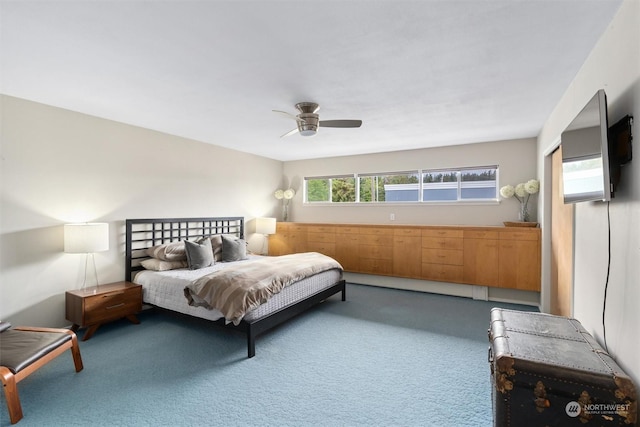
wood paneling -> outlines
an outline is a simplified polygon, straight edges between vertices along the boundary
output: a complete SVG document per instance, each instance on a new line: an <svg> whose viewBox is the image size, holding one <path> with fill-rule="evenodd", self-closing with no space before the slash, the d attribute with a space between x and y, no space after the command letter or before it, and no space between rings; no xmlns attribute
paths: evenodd
<svg viewBox="0 0 640 427"><path fill-rule="evenodd" d="M316 251L333 257L344 266L345 271L429 280L536 291L540 291L540 228L426 226L400 226L378 225L278 223L276 235L270 236L270 255L299 252Z"/></svg>

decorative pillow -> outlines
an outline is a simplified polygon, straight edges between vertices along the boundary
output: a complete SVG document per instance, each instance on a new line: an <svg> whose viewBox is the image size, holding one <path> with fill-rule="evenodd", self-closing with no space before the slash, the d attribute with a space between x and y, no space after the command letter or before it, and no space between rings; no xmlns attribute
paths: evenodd
<svg viewBox="0 0 640 427"><path fill-rule="evenodd" d="M201 243L185 241L185 246L188 265L189 269L194 270L210 266L214 264L214 259L211 241L209 238L204 238Z"/></svg>
<svg viewBox="0 0 640 427"><path fill-rule="evenodd" d="M211 240L212 251L213 249L214 261L218 262L222 260L222 235L212 235L207 237ZM202 243L206 238L204 238L199 240L198 239L198 243Z"/></svg>
<svg viewBox="0 0 640 427"><path fill-rule="evenodd" d="M149 259L145 259L139 263L147 270L160 271L164 271L182 268L189 266L186 260L174 261L165 261L153 258Z"/></svg>
<svg viewBox="0 0 640 427"><path fill-rule="evenodd" d="M231 237L226 235L222 235L222 261L226 262L242 260L247 259L246 252L246 243L243 239L239 239L235 237Z"/></svg>
<svg viewBox="0 0 640 427"><path fill-rule="evenodd" d="M147 249L147 255L160 260L167 261L175 261L186 260L187 256L185 250L185 244L183 240L159 245Z"/></svg>

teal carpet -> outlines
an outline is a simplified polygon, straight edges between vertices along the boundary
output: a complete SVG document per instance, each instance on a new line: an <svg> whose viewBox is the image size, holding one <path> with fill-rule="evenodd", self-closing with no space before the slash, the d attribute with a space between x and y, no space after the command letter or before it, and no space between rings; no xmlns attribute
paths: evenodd
<svg viewBox="0 0 640 427"><path fill-rule="evenodd" d="M18 384L25 417L17 426L439 426L490 426L492 422L489 369L487 362L487 332L490 308L496 306L527 310L533 308L445 296L348 284L346 303L335 297L257 339L256 357L247 360L245 336L198 320L155 311L140 314L141 325L132 325L125 320L102 326L91 340L80 343L85 369L76 375L70 353L63 355ZM0 410L1 426L10 425L3 395Z"/></svg>

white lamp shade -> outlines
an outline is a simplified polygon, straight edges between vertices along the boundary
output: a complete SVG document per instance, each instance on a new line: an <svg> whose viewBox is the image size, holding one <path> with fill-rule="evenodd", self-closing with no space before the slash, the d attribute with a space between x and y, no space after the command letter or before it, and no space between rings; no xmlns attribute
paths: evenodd
<svg viewBox="0 0 640 427"><path fill-rule="evenodd" d="M261 234L269 235L270 234L275 234L276 230L276 218L256 218L256 233Z"/></svg>
<svg viewBox="0 0 640 427"><path fill-rule="evenodd" d="M109 230L108 223L80 223L76 224L64 224L64 252L69 253L91 253L105 251L109 250Z"/></svg>

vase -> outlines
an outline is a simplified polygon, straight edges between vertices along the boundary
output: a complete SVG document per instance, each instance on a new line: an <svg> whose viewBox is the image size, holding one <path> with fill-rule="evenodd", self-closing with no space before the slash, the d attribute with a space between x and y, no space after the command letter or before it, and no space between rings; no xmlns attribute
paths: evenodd
<svg viewBox="0 0 640 427"><path fill-rule="evenodd" d="M284 203L286 204L283 204L283 222L287 222L288 220L288 204Z"/></svg>
<svg viewBox="0 0 640 427"><path fill-rule="evenodd" d="M520 203L519 220L525 222L529 222L530 220L527 204L525 201L521 202Z"/></svg>

